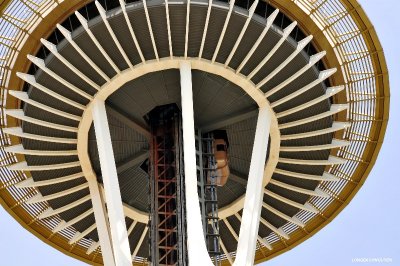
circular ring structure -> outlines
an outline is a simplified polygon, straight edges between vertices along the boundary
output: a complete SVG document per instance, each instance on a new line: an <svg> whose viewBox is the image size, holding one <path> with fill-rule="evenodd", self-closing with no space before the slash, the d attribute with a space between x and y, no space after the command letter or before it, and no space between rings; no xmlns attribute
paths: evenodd
<svg viewBox="0 0 400 266"><path fill-rule="evenodd" d="M182 59L171 59L167 58L140 65L136 68L127 70L123 72L104 85L92 101L96 99L106 100L109 96L129 81L152 72L160 71L172 68L175 69L179 68L179 63ZM192 59L187 59L191 64L193 69L199 70L216 74L237 85L240 87L257 102L259 107L270 105L266 99L255 86L244 77L235 73L231 70L227 69L223 65L213 64L204 60ZM77 146L78 154L84 174L89 178L94 174L87 149L88 145L88 136L91 125L93 121L92 116L92 108L90 103L83 114L78 130L78 142ZM280 142L280 133L278 127L278 123L273 110L269 107L272 117L270 133L271 139L269 160L265 168L265 174L263 184L266 187L278 162ZM235 214L243 208L244 198L244 194L239 198L219 210L219 215L220 219L224 219ZM147 223L149 215L132 207L130 217L138 222Z"/></svg>
<svg viewBox="0 0 400 266"><path fill-rule="evenodd" d="M208 80L218 79L234 91L244 90L251 101L242 109L268 105L275 116L272 125L269 158L264 175L265 194L261 226L255 261L261 262L287 251L310 237L331 221L348 203L361 187L373 166L384 138L389 112L389 94L388 75L382 48L372 26L361 7L355 0L293 1L245 2L238 1L231 6L223 2L183 2L179 4L159 1L124 3L121 9L119 1L104 1L107 12L76 19L73 13L78 10L90 13L95 5L90 1L42 1L5 1L1 4L0 79L2 98L1 113L2 165L0 196L2 205L19 223L48 244L71 256L92 264L102 264L101 250L95 235L95 224L78 225L72 222L80 216L91 217L89 195L84 177L96 178L92 149L90 103L95 98L108 99L116 104L120 93L128 92L125 83L137 89L136 80L143 82L145 76L156 79L158 75L172 75L181 60L190 61L196 74ZM239 190L221 206L220 218L222 243L226 244L222 258L224 266L230 264L235 255L235 244L228 246L226 242L236 242L244 193L238 182L229 188ZM91 54L87 54L87 70L78 65L77 61L65 60L67 49L73 50L82 36L91 40L92 48L108 63L106 68ZM143 16L145 31L133 23L133 33L139 35L146 31L146 38L132 39L130 28L124 34L136 48L134 57L126 48L115 23L118 18L125 23L124 17L133 22L132 14ZM79 195L75 207L89 204L81 215L67 217L65 212L54 212L61 202L53 201L68 195ZM135 242L144 230L146 212L128 205L126 216L138 223ZM67 169L80 167L81 171L41 180L38 175L61 167ZM76 93L57 96L60 92L49 83L44 83L47 76L53 76L65 88ZM54 179L67 177L72 186L60 192L56 188ZM59 109L37 94L38 90L61 100ZM331 125L320 128L301 127L328 117ZM146 261L144 250L134 247L134 264ZM328 109L318 114L304 112L319 103L327 105ZM49 113L48 120L31 116L36 107ZM303 94L315 87L319 87L322 92L307 99ZM111 31L108 39L96 33L96 27ZM91 90L77 85L72 77L79 76ZM295 79L297 72L303 79L310 70L310 79L304 84ZM257 40L270 21L270 28L265 34L268 38ZM299 82L297 88L285 91L294 79ZM42 164L40 160L51 154L50 164ZM34 146L41 142L58 143L53 146ZM229 40L235 26L242 29L236 32L233 40ZM54 114L70 120L51 120ZM240 130L234 128L227 132L236 136ZM71 75L62 75L64 70L57 69L57 63ZM242 140L232 138L232 143L239 146ZM320 164L321 174L311 173ZM299 193L299 198L291 198L288 193ZM265 46L264 54L257 49L260 44ZM330 135L327 140L316 139L322 135ZM325 159L312 158L319 152ZM78 156L80 161L63 159ZM44 128L52 128L46 134L42 134ZM201 28L192 27L191 23L199 24ZM115 42L112 49L105 44ZM203 44L193 50L194 43ZM297 132L290 132L290 128L298 128ZM64 27L70 23L69 33ZM70 105L72 109L64 108L64 104ZM296 103L290 101L304 97ZM57 148L63 145L74 148ZM185 11L189 5L190 15ZM239 168L239 162L232 165ZM222 17L219 21L215 13ZM271 64L270 70L265 65Z"/></svg>

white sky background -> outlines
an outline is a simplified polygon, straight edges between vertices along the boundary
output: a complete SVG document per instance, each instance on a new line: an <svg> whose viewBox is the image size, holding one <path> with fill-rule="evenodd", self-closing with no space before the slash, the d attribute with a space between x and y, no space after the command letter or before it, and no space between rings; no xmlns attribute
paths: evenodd
<svg viewBox="0 0 400 266"><path fill-rule="evenodd" d="M390 119L382 149L375 165L364 185L351 202L336 218L318 233L292 250L260 265L271 266L286 266L290 265L303 266L322 266L373 265L400 265L400 231L399 227L400 195L400 176L398 172L400 161L400 65L400 24L399 20L400 0L359 0L361 4L375 27L385 52L390 75L391 95ZM61 253L55 249L47 245L20 226L4 209L0 207L0 266L38 265L43 266L64 266L87 265ZM356 258L367 259L389 258L393 261L386 263L370 262L358 263L351 260Z"/></svg>

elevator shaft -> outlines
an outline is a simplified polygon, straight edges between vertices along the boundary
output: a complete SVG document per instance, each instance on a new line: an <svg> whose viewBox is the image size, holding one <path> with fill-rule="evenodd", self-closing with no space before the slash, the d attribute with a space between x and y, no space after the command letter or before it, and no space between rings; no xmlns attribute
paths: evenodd
<svg viewBox="0 0 400 266"><path fill-rule="evenodd" d="M214 265L219 265L221 261L217 258L221 255L220 246L219 221L218 212L217 183L218 178L217 171L217 163L215 158L214 143L214 137L212 133L202 134L199 129L196 136L197 169L198 185L198 190L201 209L204 235L208 252L214 263Z"/></svg>
<svg viewBox="0 0 400 266"><path fill-rule="evenodd" d="M185 205L183 162L183 149L181 117L180 111L176 105L167 105L155 108L149 114L149 121L151 129L152 138L150 150L150 188L151 196L150 205L151 210L150 215L150 249L151 255L150 260L152 265L187 265L186 236Z"/></svg>

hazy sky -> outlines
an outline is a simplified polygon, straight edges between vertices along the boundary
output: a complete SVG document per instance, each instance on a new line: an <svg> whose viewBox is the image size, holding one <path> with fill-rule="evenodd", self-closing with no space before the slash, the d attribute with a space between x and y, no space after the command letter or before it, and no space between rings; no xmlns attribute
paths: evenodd
<svg viewBox="0 0 400 266"><path fill-rule="evenodd" d="M400 73L399 69L400 57L400 23L398 18L400 9L400 0L359 0L374 25L384 49L389 70L391 87L391 101L390 120L383 145L377 161L372 171L364 185L351 202L334 220L314 236L290 251L260 265L280 266L284 265L309 266L321 266L374 265L400 265L400 245L398 241L400 237L399 223L400 187L400 176L397 172L400 157L399 153L400 147ZM0 206L0 266L38 265L43 266L65 266L86 265L65 255L45 244L24 229L7 213ZM391 259L392 263L356 263L351 260L357 258L386 258Z"/></svg>

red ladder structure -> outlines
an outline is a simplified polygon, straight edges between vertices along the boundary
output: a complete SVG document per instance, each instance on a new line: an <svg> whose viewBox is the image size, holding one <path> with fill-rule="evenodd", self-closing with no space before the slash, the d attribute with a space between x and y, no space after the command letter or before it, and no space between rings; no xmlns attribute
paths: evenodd
<svg viewBox="0 0 400 266"><path fill-rule="evenodd" d="M152 137L150 159L150 175L151 207L150 227L151 241L150 245L152 265L187 265L186 242L185 205L182 145L181 122L180 110L174 105L159 106L149 113L149 119Z"/></svg>

